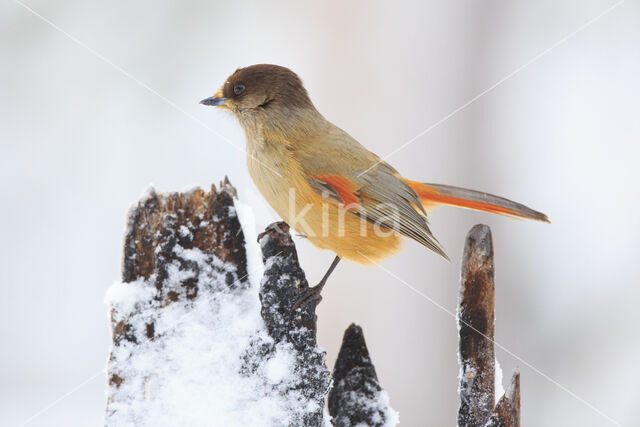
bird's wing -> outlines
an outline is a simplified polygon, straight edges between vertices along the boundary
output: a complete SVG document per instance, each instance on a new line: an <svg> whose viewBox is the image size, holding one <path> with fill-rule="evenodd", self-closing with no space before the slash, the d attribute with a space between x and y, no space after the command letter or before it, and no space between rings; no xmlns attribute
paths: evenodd
<svg viewBox="0 0 640 427"><path fill-rule="evenodd" d="M316 193L330 202L342 206L351 213L360 216L373 223L395 231L417 241L435 252L448 259L441 245L431 233L420 198L412 188L399 178L398 172L366 149L345 133L338 134L339 140L332 139L316 142L320 149L305 150L294 154L309 185Z"/></svg>

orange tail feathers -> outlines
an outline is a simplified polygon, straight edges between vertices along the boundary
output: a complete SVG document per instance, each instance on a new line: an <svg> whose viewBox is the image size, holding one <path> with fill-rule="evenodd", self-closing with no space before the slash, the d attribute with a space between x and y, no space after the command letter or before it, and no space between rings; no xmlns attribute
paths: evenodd
<svg viewBox="0 0 640 427"><path fill-rule="evenodd" d="M433 207L439 205L448 205L500 214L504 215L530 219L547 222L550 222L547 216L542 213L529 208L523 205L501 197L486 193L452 186L428 183L424 183L403 179L420 197L425 208Z"/></svg>

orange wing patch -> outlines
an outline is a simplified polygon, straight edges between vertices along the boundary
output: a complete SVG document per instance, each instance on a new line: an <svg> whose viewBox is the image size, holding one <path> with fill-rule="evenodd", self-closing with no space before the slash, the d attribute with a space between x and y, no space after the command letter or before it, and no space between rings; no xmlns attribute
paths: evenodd
<svg viewBox="0 0 640 427"><path fill-rule="evenodd" d="M342 200L345 205L358 204L360 202L356 193L358 189L354 183L347 178L341 175L326 174L324 175L318 175L311 177L332 187Z"/></svg>

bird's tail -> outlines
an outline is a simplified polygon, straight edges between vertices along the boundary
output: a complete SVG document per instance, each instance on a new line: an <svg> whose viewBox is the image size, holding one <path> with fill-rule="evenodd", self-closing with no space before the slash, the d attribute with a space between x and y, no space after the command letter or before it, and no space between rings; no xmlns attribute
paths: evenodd
<svg viewBox="0 0 640 427"><path fill-rule="evenodd" d="M520 204L507 199L486 193L447 185L427 183L422 183L405 179L405 181L420 197L425 208L434 207L438 205L448 205L500 214L509 216L525 218L546 222L550 222L546 215Z"/></svg>

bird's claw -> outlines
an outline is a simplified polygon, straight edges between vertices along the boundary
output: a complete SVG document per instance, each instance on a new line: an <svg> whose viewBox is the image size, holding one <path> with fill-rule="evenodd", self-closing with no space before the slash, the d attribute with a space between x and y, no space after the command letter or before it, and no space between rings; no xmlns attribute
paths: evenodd
<svg viewBox="0 0 640 427"><path fill-rule="evenodd" d="M314 301L316 306L322 301L321 293L323 286L317 286L311 287L304 290L299 294L297 299L294 305L295 309L300 308L310 302Z"/></svg>

